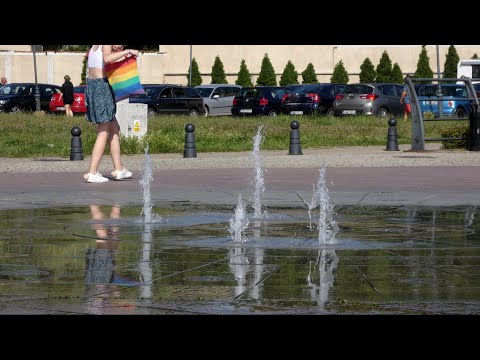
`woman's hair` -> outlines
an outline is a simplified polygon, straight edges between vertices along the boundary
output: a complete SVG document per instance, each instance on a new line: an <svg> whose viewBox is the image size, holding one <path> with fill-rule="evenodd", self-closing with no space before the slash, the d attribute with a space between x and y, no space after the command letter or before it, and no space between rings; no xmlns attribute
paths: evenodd
<svg viewBox="0 0 480 360"><path fill-rule="evenodd" d="M69 75L65 75L64 78L66 81L70 81L70 79L71 79Z"/></svg>

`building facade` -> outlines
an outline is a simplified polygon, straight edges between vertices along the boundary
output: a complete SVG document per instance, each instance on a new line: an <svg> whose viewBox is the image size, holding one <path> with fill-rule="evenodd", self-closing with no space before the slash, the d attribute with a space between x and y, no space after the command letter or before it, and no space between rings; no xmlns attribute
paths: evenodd
<svg viewBox="0 0 480 360"><path fill-rule="evenodd" d="M415 72L422 45L218 45L159 45L159 52L143 52L138 58L139 72L142 83L163 83L188 84L187 74L190 62L190 54L196 59L204 84L211 84L211 71L216 56L220 56L229 83L235 83L242 59L244 59L255 84L259 74L264 55L267 54L277 75L277 83L289 59L299 74L299 82L302 82L301 74L309 63L313 64L319 82L329 82L335 66L341 59L349 75L349 83L358 82L361 63L368 57L376 68L384 51L387 51L392 63L398 63L404 74ZM59 85L63 83L63 76L69 74L75 86L80 83L85 52L45 52L41 51L36 53L37 73L38 82L44 82ZM9 82L32 82L35 78L33 55L29 45L0 45L0 76L6 76ZM461 60L469 59L476 53L480 56L480 45L454 45ZM435 45L427 45L427 52L432 70L437 74L437 57ZM442 73L449 45L439 45L439 55L440 71Z"/></svg>

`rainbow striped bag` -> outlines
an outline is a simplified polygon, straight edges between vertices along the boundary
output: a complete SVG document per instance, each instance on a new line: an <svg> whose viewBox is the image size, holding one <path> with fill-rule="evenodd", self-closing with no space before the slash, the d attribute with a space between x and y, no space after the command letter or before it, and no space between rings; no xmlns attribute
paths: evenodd
<svg viewBox="0 0 480 360"><path fill-rule="evenodd" d="M136 58L133 56L125 57L123 60L107 64L105 64L105 68L109 82L113 90L115 98L115 102L128 98L133 94L145 94L144 90L140 82Z"/></svg>

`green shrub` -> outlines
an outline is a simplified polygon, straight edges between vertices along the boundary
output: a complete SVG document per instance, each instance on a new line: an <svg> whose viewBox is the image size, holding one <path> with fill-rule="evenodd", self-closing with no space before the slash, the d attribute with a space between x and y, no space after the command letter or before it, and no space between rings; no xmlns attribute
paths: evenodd
<svg viewBox="0 0 480 360"><path fill-rule="evenodd" d="M212 67L212 72L211 74L212 80L211 84L228 84L225 73L224 68L223 62L221 60L219 56L216 56L214 63Z"/></svg>
<svg viewBox="0 0 480 360"><path fill-rule="evenodd" d="M280 82L280 86L286 86L292 84L298 84L298 73L295 69L295 67L291 61L289 60L281 76Z"/></svg>
<svg viewBox="0 0 480 360"><path fill-rule="evenodd" d="M367 56L364 61L360 67L360 71L361 70L359 75L360 83L367 83L374 82L376 77L376 74L374 66L369 58Z"/></svg>
<svg viewBox="0 0 480 360"><path fill-rule="evenodd" d="M318 83L318 80L315 72L314 67L312 63L309 63L304 71L301 73L303 81L301 82L304 84L311 84Z"/></svg>
<svg viewBox="0 0 480 360"><path fill-rule="evenodd" d="M469 126L463 125L457 125L444 129L440 135L444 138L450 138L455 137L457 138L462 137L468 139L469 135ZM442 143L444 149L456 149L454 148L463 149L468 149L468 140L443 140Z"/></svg>
<svg viewBox="0 0 480 360"><path fill-rule="evenodd" d="M251 80L251 75L247 67L244 59L242 59L240 67L235 84L242 86L242 87L253 86L253 84Z"/></svg>
<svg viewBox="0 0 480 360"><path fill-rule="evenodd" d="M192 73L191 84L188 85L193 87L196 86L203 84L202 83L202 78L199 70L198 63L197 63L195 58L193 58L192 61ZM187 82L190 82L190 67L187 74Z"/></svg>
<svg viewBox="0 0 480 360"><path fill-rule="evenodd" d="M275 86L277 85L276 76L273 66L267 54L265 54L263 59L262 61L261 70L258 78L256 83L260 86Z"/></svg>

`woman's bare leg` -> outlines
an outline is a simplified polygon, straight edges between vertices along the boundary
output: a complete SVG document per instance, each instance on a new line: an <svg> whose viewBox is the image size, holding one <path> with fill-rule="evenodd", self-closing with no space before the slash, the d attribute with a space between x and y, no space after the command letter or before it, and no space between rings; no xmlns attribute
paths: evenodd
<svg viewBox="0 0 480 360"><path fill-rule="evenodd" d="M66 116L72 116L73 118L73 111L71 109L71 105L69 104L65 104L64 106L65 108Z"/></svg>
<svg viewBox="0 0 480 360"><path fill-rule="evenodd" d="M102 123L97 125L97 136L92 152L92 156L89 173L95 174L98 170L99 165L103 155L108 139L108 133L111 121L107 123Z"/></svg>
<svg viewBox="0 0 480 360"><path fill-rule="evenodd" d="M119 137L120 127L116 118L109 123L110 129L108 138L108 142L112 159L113 164L116 171L123 171L123 165L121 161L121 155L120 142Z"/></svg>

